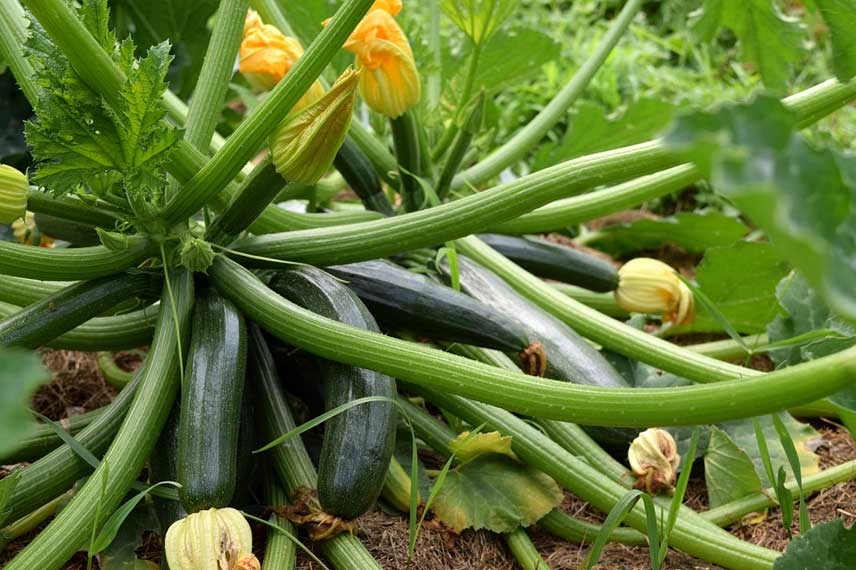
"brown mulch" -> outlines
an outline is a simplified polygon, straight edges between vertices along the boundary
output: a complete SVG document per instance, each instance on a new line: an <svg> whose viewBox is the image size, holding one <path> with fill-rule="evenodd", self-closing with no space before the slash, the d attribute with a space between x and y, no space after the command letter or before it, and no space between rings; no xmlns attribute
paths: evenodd
<svg viewBox="0 0 856 570"><path fill-rule="evenodd" d="M503 539L494 533L469 531L457 535L428 520L419 538L412 568L418 570L519 570ZM93 355L63 351L44 351L44 360L54 373L54 382L42 388L34 398L34 407L54 420L107 404L115 395L115 390L104 382L100 375ZM379 509L360 517L358 536L384 569L407 569L408 523L403 516L385 514ZM856 481L834 486L809 498L808 507L813 524L842 517L848 526L856 521ZM536 527L529 532L544 561L554 570L577 569L588 552L588 547L570 543L553 537ZM856 444L847 431L831 422L819 419L815 424L825 443L817 450L822 469L856 458ZM788 542L778 509L771 509L761 524L737 523L730 529L737 537L768 548L783 550ZM646 570L650 567L647 548L608 544L604 551L598 568L605 570ZM666 568L678 570L718 570L718 567L672 550L667 559ZM562 508L570 514L594 522L602 521L602 514L567 492ZM702 476L691 479L685 504L701 512L708 507ZM158 535L149 533L138 553L141 558L159 562L161 543ZM11 543L0 555L0 566L6 563L32 536ZM64 568L68 570L83 570L86 566L86 556L79 552ZM319 566L301 553L296 567L300 570L318 570ZM258 527L255 533L258 548L263 546L264 528Z"/></svg>

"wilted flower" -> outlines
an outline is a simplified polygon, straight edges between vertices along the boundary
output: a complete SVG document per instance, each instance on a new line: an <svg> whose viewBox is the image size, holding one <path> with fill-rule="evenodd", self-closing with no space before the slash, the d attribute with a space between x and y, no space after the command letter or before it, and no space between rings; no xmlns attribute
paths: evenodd
<svg viewBox="0 0 856 570"><path fill-rule="evenodd" d="M327 94L298 114L291 114L273 133L270 144L272 159L277 171L290 181L306 184L314 184L329 170L350 126L359 73L350 67L339 78Z"/></svg>
<svg viewBox="0 0 856 570"><path fill-rule="evenodd" d="M303 54L303 50L298 40L284 35L275 26L264 24L256 12L250 10L247 15L244 28L244 35L239 52L239 70L253 88L259 91L269 91L284 77ZM298 111L310 105L323 95L323 86L316 80L307 92L295 106L293 111Z"/></svg>
<svg viewBox="0 0 856 570"><path fill-rule="evenodd" d="M54 247L54 240L51 238L42 234L37 227L34 213L27 211L24 216L15 220L11 225L15 237L18 242L28 245L36 244L40 247L50 248Z"/></svg>
<svg viewBox="0 0 856 570"><path fill-rule="evenodd" d="M359 92L364 101L374 110L392 118L400 116L418 103L421 97L421 85L414 58L408 39L391 14L384 9L374 9L363 19L343 46L356 55L358 69L362 71L359 86Z"/></svg>
<svg viewBox="0 0 856 570"><path fill-rule="evenodd" d="M619 270L619 285L615 292L615 298L619 306L627 311L647 313L662 313L663 319L678 325L691 323L694 317L694 299L691 291L670 266L658 260L647 258L636 258L623 265Z"/></svg>
<svg viewBox="0 0 856 570"><path fill-rule="evenodd" d="M249 525L241 513L232 508L212 509L192 514L172 524L168 530L165 539L165 552L169 566L173 570L260 570L260 563L252 553L252 534Z"/></svg>
<svg viewBox="0 0 856 570"><path fill-rule="evenodd" d="M25 215L27 206L29 185L25 175L13 167L6 165L0 165L0 222L5 224L14 222Z"/></svg>
<svg viewBox="0 0 856 570"><path fill-rule="evenodd" d="M637 436L629 447L628 458L633 473L637 478L636 488L645 488L650 494L655 494L663 490L671 491L674 487L680 460L675 440L668 431L656 428L650 428Z"/></svg>

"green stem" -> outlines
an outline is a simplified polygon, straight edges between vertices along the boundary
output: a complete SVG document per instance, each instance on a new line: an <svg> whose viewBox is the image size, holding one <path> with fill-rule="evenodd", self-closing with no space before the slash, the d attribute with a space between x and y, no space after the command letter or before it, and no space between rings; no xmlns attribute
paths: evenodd
<svg viewBox="0 0 856 570"><path fill-rule="evenodd" d="M107 351L102 352L98 352L96 356L98 366L101 373L104 378L108 383L116 388L121 389L128 385L134 376L133 372L125 371L116 364L114 353Z"/></svg>
<svg viewBox="0 0 856 570"><path fill-rule="evenodd" d="M485 95L483 89L471 108L464 124L454 137L451 150L448 152L436 184L436 192L438 199L442 202L446 197L451 187L452 180L459 170L469 151L472 141L482 128L483 120Z"/></svg>
<svg viewBox="0 0 856 570"><path fill-rule="evenodd" d="M853 349L757 377L705 385L642 390L600 388L553 381L499 369L417 344L354 328L317 315L281 298L263 284L257 277L234 262L220 256L210 268L210 276L220 292L238 305L245 314L288 343L328 359L378 371L408 382L431 387L503 407L516 412L541 418L558 419L588 425L643 427L654 425L692 425L755 416L813 400L851 385L856 375Z"/></svg>
<svg viewBox="0 0 856 570"><path fill-rule="evenodd" d="M52 426L45 423L38 423L36 427L31 431L26 439L20 441L17 448L13 452L0 457L0 464L6 465L24 462L34 462L63 444L63 440L57 435ZM65 430L73 435L87 427L107 411L112 404L108 405L85 413L60 420L60 424Z"/></svg>
<svg viewBox="0 0 856 570"><path fill-rule="evenodd" d="M437 143L432 151L432 156L436 161L442 156L457 137L459 133L459 123L462 111L468 104L474 87L481 51L481 44L474 44L470 55L466 72L464 88L459 99L453 119L443 133L441 140Z"/></svg>
<svg viewBox="0 0 856 570"><path fill-rule="evenodd" d="M478 186L498 174L507 167L524 157L534 146L538 144L554 125L563 118L570 107L583 92L620 39L643 4L642 0L628 0L597 47L569 82L536 117L504 144L482 161L456 176L452 185L453 191L466 186Z"/></svg>
<svg viewBox="0 0 856 570"><path fill-rule="evenodd" d="M85 247L69 249L52 249L35 247L0 241L0 274L50 281L71 281L92 279L107 276L133 267L152 255L153 249L148 239L131 237L128 249L120 251L113 251L101 246Z"/></svg>
<svg viewBox="0 0 856 570"><path fill-rule="evenodd" d="M73 495L73 489L42 506L20 519L8 525L0 530L0 551L4 549L9 542L24 535L33 530L55 514L57 510Z"/></svg>
<svg viewBox="0 0 856 570"><path fill-rule="evenodd" d="M323 29L282 81L270 92L268 97L236 130L227 140L223 148L189 180L180 193L167 203L163 214L168 221L177 222L190 216L220 192L258 150L280 122L319 76L365 14L371 4L371 0L347 0L339 9L329 25ZM47 2L55 2L60 0L37 0Z"/></svg>
<svg viewBox="0 0 856 570"><path fill-rule="evenodd" d="M71 501L42 532L6 566L4 570L21 570L35 568L43 570L58 570L77 550L84 547L89 536L91 521L100 513L106 517L115 510L138 476L159 435L179 388L178 349L186 341L188 325L193 302L193 275L183 271L176 271L173 277L176 302L175 311L164 301L151 350L142 373L140 384L118 434L96 470ZM172 313L179 314L182 336L177 338Z"/></svg>
<svg viewBox="0 0 856 570"><path fill-rule="evenodd" d="M47 346L58 349L84 351L110 350L115 351L132 349L149 344L152 338L158 311L156 305L126 314L110 317L96 317L78 326L72 330L48 342ZM0 302L0 319L5 319L21 311L21 307Z"/></svg>
<svg viewBox="0 0 856 570"><path fill-rule="evenodd" d="M38 101L39 87L33 79L34 70L25 56L22 47L27 36L24 10L17 0L0 0L0 55L11 71L21 89L31 106L35 106Z"/></svg>
<svg viewBox="0 0 856 570"><path fill-rule="evenodd" d="M272 529L267 529L267 541L263 563L263 570L293 570L295 566L297 550L295 543L282 533ZM264 490L264 499L267 506L278 507L287 505L288 499L286 494L275 480L272 473L268 472L265 477ZM297 536L297 529L287 518L273 513L270 518L270 522L287 531L293 536Z"/></svg>
<svg viewBox="0 0 856 570"><path fill-rule="evenodd" d="M609 512L627 491L625 487L615 482L584 460L571 454L527 422L502 409L468 401L443 391L420 388L416 392L423 394L433 402L473 425L486 424L487 428L512 436L512 448L521 459L552 477L565 488L603 512ZM681 514L670 536L670 544L686 553L735 570L754 570L769 569L781 553L745 543L707 521L689 509L682 509ZM638 531L646 532L646 517L643 506L639 505L628 514L626 522ZM665 520L669 502L668 498L656 499L658 518Z"/></svg>
<svg viewBox="0 0 856 570"><path fill-rule="evenodd" d="M746 357L748 354L743 346L731 338L686 346L687 349L702 355L719 360L732 360ZM743 337L743 341L747 347L758 347L762 345L768 344L768 338L766 334L758 334L749 336Z"/></svg>
<svg viewBox="0 0 856 570"><path fill-rule="evenodd" d="M636 206L643 203L678 191L696 182L701 178L700 173L693 165L684 164L679 166L617 185L570 198L559 200L512 220L500 224L491 228L492 232L507 234L523 234L542 233L573 226Z"/></svg>
<svg viewBox="0 0 856 570"><path fill-rule="evenodd" d="M295 212L279 207L269 208L249 228L253 234L260 235L283 231L282 227L288 227L288 231L313 230L317 228L332 228L351 225L386 218L382 213L367 210L339 211L320 213L311 213Z"/></svg>
<svg viewBox="0 0 856 570"><path fill-rule="evenodd" d="M115 227L120 218L115 214L86 204L80 199L70 196L55 196L47 192L42 191L32 187L29 192L27 209L33 212L53 216L67 220L111 230Z"/></svg>
<svg viewBox="0 0 856 570"><path fill-rule="evenodd" d="M229 81L232 75L234 63L242 38L243 26L247 11L249 0L224 0L220 2L216 21L202 66L196 88L189 105L185 127L185 140L194 147L203 152L208 149L217 124L218 115L228 89Z"/></svg>
<svg viewBox="0 0 856 570"><path fill-rule="evenodd" d="M73 284L73 282L43 281L5 275L0 280L0 302L12 304L20 306L26 306L36 302L48 296L56 293L62 289Z"/></svg>
<svg viewBox="0 0 856 570"><path fill-rule="evenodd" d="M399 165L399 172L401 179L401 190L402 200L406 211L414 212L423 208L426 202L426 198L419 179L423 174L421 170L421 146L419 142L418 125L413 111L409 111L399 117L390 120L397 161Z"/></svg>
<svg viewBox="0 0 856 570"><path fill-rule="evenodd" d="M577 286L561 283L556 283L550 282L549 286L561 293L591 308L611 317L625 318L629 317L629 313L618 306L612 293L600 293L587 290Z"/></svg>
<svg viewBox="0 0 856 570"><path fill-rule="evenodd" d="M509 549L521 568L524 570L549 570L550 566L544 561L525 529L520 528L510 533L504 534L503 537Z"/></svg>
<svg viewBox="0 0 856 570"><path fill-rule="evenodd" d="M295 231L240 240L236 244L242 251L262 256L324 265L346 263L389 256L396 253L430 246L477 232L530 211L559 198L577 194L591 187L641 175L672 166L679 161L677 156L665 150L660 142L650 142L575 159L483 192L432 208L390 218L324 230Z"/></svg>

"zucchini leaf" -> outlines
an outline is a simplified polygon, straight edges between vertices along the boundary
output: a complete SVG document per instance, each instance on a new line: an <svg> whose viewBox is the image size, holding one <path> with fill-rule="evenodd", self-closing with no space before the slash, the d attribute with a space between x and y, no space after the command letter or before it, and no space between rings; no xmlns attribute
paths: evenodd
<svg viewBox="0 0 856 570"><path fill-rule="evenodd" d="M503 455L492 454L481 456L448 472L431 508L442 522L457 532L467 529L486 529L496 532L510 532L520 527L530 526L561 503L563 494L554 480L539 471Z"/></svg>
<svg viewBox="0 0 856 570"><path fill-rule="evenodd" d="M22 350L0 350L0 431L3 435L0 439L0 455L4 455L15 450L23 439L27 437L35 427L35 423L29 411L31 398L38 387L51 379L37 354Z"/></svg>
<svg viewBox="0 0 856 570"><path fill-rule="evenodd" d="M838 79L843 82L847 81L856 75L856 37L853 32L856 28L856 5L850 0L811 0L807 5L814 4L819 10L829 29L833 51L833 68Z"/></svg>
<svg viewBox="0 0 856 570"><path fill-rule="evenodd" d="M800 61L804 51L802 44L806 34L804 28L796 21L781 14L776 4L770 0L705 0L700 17L693 25L705 41L712 41L723 27L730 29L738 38L741 50L741 59L756 66L767 87L778 92L784 92L790 73L791 66Z"/></svg>
<svg viewBox="0 0 856 570"><path fill-rule="evenodd" d="M27 43L28 54L42 92L35 110L38 119L26 123L25 133L37 165L33 181L58 194L74 192L83 184L101 192L124 195L137 211L149 204L159 207L166 180L165 163L172 147L181 137L181 131L171 128L163 120L167 112L160 102L161 95L166 88L165 77L171 59L169 43L164 42L149 49L147 55L138 61L134 57L135 46L129 38L118 44L108 26L108 9L104 0L88 0L82 9L81 16L97 40L108 52L126 76L119 100L114 107L84 84L60 51L36 22L31 23L32 33Z"/></svg>
<svg viewBox="0 0 856 570"><path fill-rule="evenodd" d="M752 461L744 450L740 449L724 431L714 426L710 430L710 438L704 458L705 472L705 481L711 508L739 499L749 494L760 491L762 487L760 479Z"/></svg>
<svg viewBox="0 0 856 570"><path fill-rule="evenodd" d="M847 529L840 518L832 521L819 524L804 534L791 541L788 545L784 555L776 560L772 570L800 570L812 568L827 570L851 570L856 559L856 526Z"/></svg>
<svg viewBox="0 0 856 570"><path fill-rule="evenodd" d="M728 105L712 112L699 112L679 118L665 140L674 149L682 152L706 172L715 190L733 201L738 208L766 233L785 259L802 272L834 313L851 323L856 323L856 294L852 285L856 280L856 214L852 206L856 196L856 157L814 147L795 131L797 124L795 116L778 100L768 96L760 96L748 104Z"/></svg>

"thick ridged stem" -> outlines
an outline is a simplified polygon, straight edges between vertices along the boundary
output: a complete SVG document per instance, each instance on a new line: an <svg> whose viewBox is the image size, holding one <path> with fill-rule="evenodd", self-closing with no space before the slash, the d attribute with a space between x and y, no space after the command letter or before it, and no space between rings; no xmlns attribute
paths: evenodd
<svg viewBox="0 0 856 570"><path fill-rule="evenodd" d="M522 528L518 528L517 530L503 535L505 542L520 566L524 570L550 570L550 566L545 562L530 538L526 530Z"/></svg>
<svg viewBox="0 0 856 570"><path fill-rule="evenodd" d="M263 570L293 570L295 566L297 550L295 543L284 534L274 529L268 529L266 545L263 561ZM280 507L286 505L288 501L287 495L274 478L273 473L269 472L265 475L264 492L265 504L272 507ZM297 536L297 528L286 518L277 514L271 514L269 521L288 532L293 536Z"/></svg>
<svg viewBox="0 0 856 570"><path fill-rule="evenodd" d="M133 267L152 255L154 250L146 238L132 238L127 249L119 251L113 251L102 246L62 249L42 248L0 241L0 274L9 275L47 281L69 281L93 279L110 275Z"/></svg>
<svg viewBox="0 0 856 570"><path fill-rule="evenodd" d="M44 214L87 225L100 227L109 230L114 229L119 218L111 212L86 204L80 199L70 196L55 196L47 192L42 191L35 188L31 188L28 195L28 204L27 209L38 214Z"/></svg>
<svg viewBox="0 0 856 570"><path fill-rule="evenodd" d="M249 0L222 0L219 5L216 22L209 43L193 96L189 105L185 127L185 140L203 153L208 149L217 124L218 114L223 104L233 70L234 62L241 42L243 27Z"/></svg>
<svg viewBox="0 0 856 570"><path fill-rule="evenodd" d="M643 390L593 387L548 380L500 369L424 346L348 326L317 315L283 299L268 288L254 275L234 262L220 256L208 273L220 292L238 305L245 314L288 343L328 359L378 371L403 380L471 398L535 417L568 421L588 425L608 425L634 427L705 424L764 414L816 399L850 386L856 377L856 348L758 377L704 385Z"/></svg>
<svg viewBox="0 0 856 570"><path fill-rule="evenodd" d="M52 427L40 422L30 433L26 439L20 441L18 446L14 451L0 457L0 464L6 465L24 462L34 462L62 445L63 441L56 433ZM60 420L60 425L71 434L75 434L87 427L107 411L112 404L108 405L85 413Z"/></svg>
<svg viewBox="0 0 856 570"><path fill-rule="evenodd" d="M74 282L45 281L5 275L0 279L0 302L12 304L20 306L26 306L55 293L68 286Z"/></svg>
<svg viewBox="0 0 856 570"><path fill-rule="evenodd" d="M102 523L115 510L138 476L159 435L179 388L179 354L182 345L186 346L189 319L193 303L193 277L187 271L177 271L171 279L171 287L176 303L173 307L166 291L152 347L141 375L139 387L115 439L93 474L70 502L42 532L6 566L5 570L58 569L80 548L85 548L97 516Z"/></svg>
<svg viewBox="0 0 856 570"><path fill-rule="evenodd" d="M137 311L112 317L98 317L91 319L72 330L48 342L47 346L58 349L68 350L89 351L110 350L114 351L131 349L150 344L158 314L157 304ZM20 306L0 302L0 319L8 318L21 310Z"/></svg>
<svg viewBox="0 0 856 570"><path fill-rule="evenodd" d="M617 305L613 293L601 293L595 292L573 285L552 282L548 284L556 290L579 302L608 316L615 317L626 318L630 316L628 312Z"/></svg>
<svg viewBox="0 0 856 570"><path fill-rule="evenodd" d="M22 47L27 35L26 29L25 14L17 0L0 0L0 55L11 70L18 84L31 106L35 106L38 100L39 88L33 79L34 70L25 57Z"/></svg>
<svg viewBox="0 0 856 570"><path fill-rule="evenodd" d="M483 192L429 209L375 221L351 225L346 227L287 232L250 238L236 242L235 246L247 253L280 259L286 259L324 265L347 263L381 257L424 247L477 232L503 221L512 219L559 198L577 194L593 186L624 180L672 166L680 159L658 142L650 142L575 159Z"/></svg>
<svg viewBox="0 0 856 570"><path fill-rule="evenodd" d="M248 356L248 370L255 384L261 403L261 413L259 419L262 437L267 441L293 430L296 426L277 375L273 358L258 327L253 324L250 328L250 348ZM269 452L277 478L290 494L301 487L312 489L317 488L317 472L299 436L275 448ZM354 535L345 532L317 545L336 570L381 570L379 565Z"/></svg>

